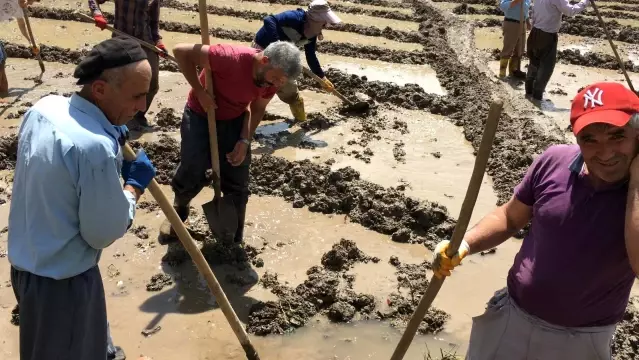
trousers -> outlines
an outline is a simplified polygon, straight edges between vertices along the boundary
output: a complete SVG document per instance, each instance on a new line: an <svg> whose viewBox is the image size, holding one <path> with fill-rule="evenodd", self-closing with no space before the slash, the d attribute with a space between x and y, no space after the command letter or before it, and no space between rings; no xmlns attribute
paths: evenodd
<svg viewBox="0 0 639 360"><path fill-rule="evenodd" d="M473 318L469 347L465 360L566 360L570 359L589 360L612 360L612 339L615 329L614 325L610 326L577 328L568 328L551 324L529 314L515 304L508 294L506 288L496 292L489 302L484 314Z"/></svg>
<svg viewBox="0 0 639 360"><path fill-rule="evenodd" d="M20 325L19 334L20 360L60 359L69 360L99 359L107 360L108 331L105 295L100 271L97 266L68 279L56 280L11 268L11 280L14 293L19 306Z"/></svg>
<svg viewBox="0 0 639 360"><path fill-rule="evenodd" d="M525 41L524 35L521 29L520 23L511 21L505 20L502 25L503 41L503 47L500 56L501 59L511 58L512 57L517 58L521 58L523 54L524 41Z"/></svg>
<svg viewBox="0 0 639 360"><path fill-rule="evenodd" d="M548 33L533 27L527 41L527 54L530 61L526 77L526 81L529 85L527 87L527 93L531 90L533 97L540 99L542 96L555 68L557 52L558 36L556 33Z"/></svg>
<svg viewBox="0 0 639 360"><path fill-rule="evenodd" d="M175 196L175 203L179 206L186 206L204 187L209 185L210 181L207 177L207 172L211 167L211 157L207 115L195 113L187 105L184 110L180 131L181 137L181 144L180 153L181 159L171 183ZM232 152L236 144L240 140L245 113L234 119L216 121L221 179L221 190L225 197L229 196L235 204L238 216L238 231L235 236L236 241L242 240L245 213L249 195L249 171L251 160L251 150L249 146L244 162L238 166L233 166L226 160L226 154Z"/></svg>

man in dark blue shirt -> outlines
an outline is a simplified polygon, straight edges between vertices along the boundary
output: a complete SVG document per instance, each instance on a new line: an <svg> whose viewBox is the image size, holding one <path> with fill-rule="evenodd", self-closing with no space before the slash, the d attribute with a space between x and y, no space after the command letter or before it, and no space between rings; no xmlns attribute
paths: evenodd
<svg viewBox="0 0 639 360"><path fill-rule="evenodd" d="M323 40L322 30L329 24L337 24L342 21L332 11L326 0L315 0L310 3L308 10L300 9L287 11L274 15L270 15L265 18L263 27L257 32L252 46L261 50L277 40L293 42L296 46L304 46L307 63L312 72L323 79L323 88L331 93L334 89L333 84L326 78L316 54L317 39ZM298 88L296 83L290 83L281 87L277 94L280 100L288 104L294 117L298 121L306 121L303 99L300 97Z"/></svg>

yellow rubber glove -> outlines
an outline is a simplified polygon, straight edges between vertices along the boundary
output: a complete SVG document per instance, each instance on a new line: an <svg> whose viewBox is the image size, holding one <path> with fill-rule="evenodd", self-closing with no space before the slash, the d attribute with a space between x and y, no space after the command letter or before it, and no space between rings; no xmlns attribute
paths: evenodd
<svg viewBox="0 0 639 360"><path fill-rule="evenodd" d="M335 88L331 81L330 81L325 77L321 79L323 83L322 85L323 89L328 92L333 92Z"/></svg>
<svg viewBox="0 0 639 360"><path fill-rule="evenodd" d="M463 239L456 255L450 258L445 254L451 241L445 240L438 243L434 251L432 265L433 271L436 276L441 279L446 276L450 276L453 269L460 264L464 257L469 253L470 249L469 244Z"/></svg>

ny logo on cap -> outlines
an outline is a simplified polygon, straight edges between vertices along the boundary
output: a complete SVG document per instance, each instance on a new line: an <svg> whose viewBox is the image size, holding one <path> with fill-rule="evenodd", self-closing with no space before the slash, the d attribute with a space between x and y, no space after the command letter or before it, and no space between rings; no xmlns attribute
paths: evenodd
<svg viewBox="0 0 639 360"><path fill-rule="evenodd" d="M588 106L590 102L590 108L595 108L595 106L604 106L603 102L601 98L603 94L603 90L602 90L598 88L594 88L594 93L592 89L587 90L585 95L584 93L584 108L585 110Z"/></svg>

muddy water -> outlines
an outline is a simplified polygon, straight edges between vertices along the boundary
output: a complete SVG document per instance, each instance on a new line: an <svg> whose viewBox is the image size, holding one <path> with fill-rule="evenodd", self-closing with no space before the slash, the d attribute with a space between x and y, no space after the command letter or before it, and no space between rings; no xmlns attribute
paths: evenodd
<svg viewBox="0 0 639 360"><path fill-rule="evenodd" d="M605 39L598 39L587 37L576 36L562 33L559 37L558 50L575 49L579 50L583 53L588 52L594 52L613 55L609 42ZM475 28L475 46L479 49L502 49L503 43L502 28L492 27L490 28ZM629 59L633 61L637 61L637 45L620 42L614 42L622 59Z"/></svg>
<svg viewBox="0 0 639 360"><path fill-rule="evenodd" d="M363 9L378 10L382 10L398 12L406 14L411 14L413 13L412 9L404 8L393 8L375 5L364 4L354 3L347 1L331 1L331 3L337 4L345 6L354 7Z"/></svg>
<svg viewBox="0 0 639 360"><path fill-rule="evenodd" d="M571 65L557 64L552 77L546 89L545 99L551 99L542 103L541 110L546 115L550 116L561 129L566 129L569 124L569 113L571 105L571 101L578 92L579 89L593 83L603 81L612 81L621 83L627 86L624 76L620 73L616 71ZM500 64L496 61L492 61L489 66L496 76ZM514 92L517 96L524 96L523 84L515 87ZM634 85L639 81L639 74L633 73L628 73ZM567 95L549 92L564 91ZM572 135L567 138L573 140Z"/></svg>

